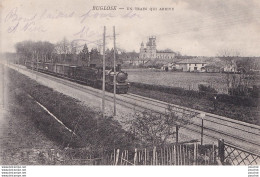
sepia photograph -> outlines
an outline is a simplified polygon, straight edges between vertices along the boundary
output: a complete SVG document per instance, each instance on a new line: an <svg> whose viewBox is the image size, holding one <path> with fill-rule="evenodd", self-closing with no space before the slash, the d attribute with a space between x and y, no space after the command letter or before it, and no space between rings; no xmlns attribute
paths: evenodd
<svg viewBox="0 0 260 177"><path fill-rule="evenodd" d="M16 175L25 177L29 168L35 166L50 167L68 166L68 168L78 166L87 168L91 166L167 166L175 167L186 166L187 171L192 166L203 167L244 166L246 176L258 177L260 161L260 9L260 2L256 0L138 0L94 0L56 0L1 0L0 5L0 153L1 176Z"/></svg>

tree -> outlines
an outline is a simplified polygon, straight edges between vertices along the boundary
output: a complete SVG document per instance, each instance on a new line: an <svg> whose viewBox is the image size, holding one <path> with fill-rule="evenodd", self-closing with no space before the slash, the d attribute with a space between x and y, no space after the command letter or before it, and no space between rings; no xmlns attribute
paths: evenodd
<svg viewBox="0 0 260 177"><path fill-rule="evenodd" d="M249 57L245 57L237 59L236 64L237 65L239 74L236 75L236 84L232 85L232 86L229 90L231 95L246 96L253 96L252 92L255 92L252 89L257 82L257 73L253 71L259 70L259 61L257 61L257 59Z"/></svg>
<svg viewBox="0 0 260 177"><path fill-rule="evenodd" d="M44 42L40 41L36 42L30 41L21 41L23 42L19 42L15 45L16 51L19 57L21 62L23 63L27 60L34 61L44 61L42 62L50 61L52 58L53 53L54 49L54 45L52 43L48 42Z"/></svg>
<svg viewBox="0 0 260 177"><path fill-rule="evenodd" d="M27 60L32 60L32 41L22 41L24 42L20 42L16 43L15 47L16 49L16 53L18 54L19 58L19 62L22 63L23 63Z"/></svg>
<svg viewBox="0 0 260 177"><path fill-rule="evenodd" d="M101 56L97 49L93 48L92 47L90 54L90 64L96 64L98 66L102 66L102 63Z"/></svg>
<svg viewBox="0 0 260 177"><path fill-rule="evenodd" d="M106 52L106 66L111 67L115 66L114 65L114 49L112 48L111 50L107 49ZM115 61L116 59L116 64L120 63L119 58L118 52L116 50L115 55L116 57Z"/></svg>
<svg viewBox="0 0 260 177"><path fill-rule="evenodd" d="M258 70L259 68L257 63L260 63L255 58L245 57L238 57L240 56L240 52L235 50L231 50L225 49L226 50L219 51L218 55L221 56L224 61L226 67L230 66L234 66L238 69L236 70L226 70L226 81L228 89L228 93L231 95L244 96L249 96L251 95L250 91L256 81L256 73L252 72L254 70Z"/></svg>
<svg viewBox="0 0 260 177"><path fill-rule="evenodd" d="M218 57L237 57L241 55L240 51L232 49L221 49L223 50L219 50L217 54Z"/></svg>
<svg viewBox="0 0 260 177"><path fill-rule="evenodd" d="M55 48L56 53L60 56L59 59L60 57L60 61L65 61L67 60L67 56L70 52L70 44L68 40L64 37L62 41L61 39L61 41L56 43Z"/></svg>
<svg viewBox="0 0 260 177"><path fill-rule="evenodd" d="M169 105L165 112L165 114L157 113L150 111L136 112L132 120L128 120L124 123L128 126L129 130L133 133L137 140L140 141L141 145L150 146L163 146L170 142L175 138L178 144L178 134L179 130L182 126L187 125L191 123L193 117L195 117L198 113L191 113L181 112L177 113L177 110L174 110L175 108Z"/></svg>
<svg viewBox="0 0 260 177"><path fill-rule="evenodd" d="M47 41L46 41L42 43L43 46L42 51L43 57L43 61L52 61L53 57L52 59L54 50L54 44L51 43Z"/></svg>
<svg viewBox="0 0 260 177"><path fill-rule="evenodd" d="M84 66L88 66L90 61L89 62L90 58L89 59L90 56L87 45L85 44L82 50L83 51L80 51L79 57L82 62Z"/></svg>
<svg viewBox="0 0 260 177"><path fill-rule="evenodd" d="M233 88L237 86L237 77L235 69L231 69L234 68L236 64L236 60L240 54L239 51L228 49L222 49L224 50L219 50L218 54L216 55L223 59L224 65L223 71L227 74L226 75L225 77L227 86L229 89L230 91L230 88Z"/></svg>
<svg viewBox="0 0 260 177"><path fill-rule="evenodd" d="M78 50L77 52L78 44L76 41L72 41L71 43L70 41L70 47L69 45L70 49L69 49L71 56L72 54L72 60L75 62L77 62L77 56Z"/></svg>

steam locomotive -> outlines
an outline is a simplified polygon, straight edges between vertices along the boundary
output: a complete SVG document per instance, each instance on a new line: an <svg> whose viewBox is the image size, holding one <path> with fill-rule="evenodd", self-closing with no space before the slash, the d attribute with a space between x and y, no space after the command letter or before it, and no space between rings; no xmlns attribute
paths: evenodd
<svg viewBox="0 0 260 177"><path fill-rule="evenodd" d="M66 64L50 63L25 61L25 66L30 69L36 70L59 77L65 78L81 83L97 88L102 88L103 74L103 69L95 66L96 65L90 65L89 67L72 65ZM128 92L129 84L127 81L128 75L127 73L121 70L121 66L117 64L116 70L115 72L113 68L106 68L105 73L105 86L107 91L113 91L114 85L114 75L116 75L116 93L126 93Z"/></svg>

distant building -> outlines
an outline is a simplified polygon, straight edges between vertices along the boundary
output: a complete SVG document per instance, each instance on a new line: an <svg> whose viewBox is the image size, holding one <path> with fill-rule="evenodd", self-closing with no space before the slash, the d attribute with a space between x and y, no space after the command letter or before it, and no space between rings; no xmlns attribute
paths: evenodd
<svg viewBox="0 0 260 177"><path fill-rule="evenodd" d="M181 61L176 63L176 68L177 70L181 70L187 72L205 72L205 67L207 64L207 62L203 59L205 58L195 58L191 59L185 59Z"/></svg>
<svg viewBox="0 0 260 177"><path fill-rule="evenodd" d="M223 70L225 71L223 72L227 72L230 73L228 72L236 73L238 70L237 66L235 62L236 61L233 61L229 63L226 63Z"/></svg>
<svg viewBox="0 0 260 177"><path fill-rule="evenodd" d="M151 59L171 59L175 58L176 54L175 52L169 50L161 51L157 51L156 46L156 38L155 36L151 36L146 44L146 47L142 41L140 49L139 59L143 60L146 59L146 60Z"/></svg>

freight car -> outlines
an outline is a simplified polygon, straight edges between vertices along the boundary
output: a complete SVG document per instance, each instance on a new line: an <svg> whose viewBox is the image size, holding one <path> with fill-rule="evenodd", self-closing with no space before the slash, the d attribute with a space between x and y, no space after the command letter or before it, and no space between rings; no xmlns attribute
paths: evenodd
<svg viewBox="0 0 260 177"><path fill-rule="evenodd" d="M50 63L37 62L26 61L25 64L27 68L50 74L55 76L69 79L78 82L97 88L102 88L103 73L103 69L95 67L95 65L91 65L90 67L86 67L66 64ZM112 69L108 68L106 68L105 73L105 80L106 90L109 91L113 91L114 81L113 83L114 77L115 74L116 76L116 93L126 93L128 92L129 84L127 81L128 75L126 72L122 71L120 65L117 65L115 73L112 67Z"/></svg>

